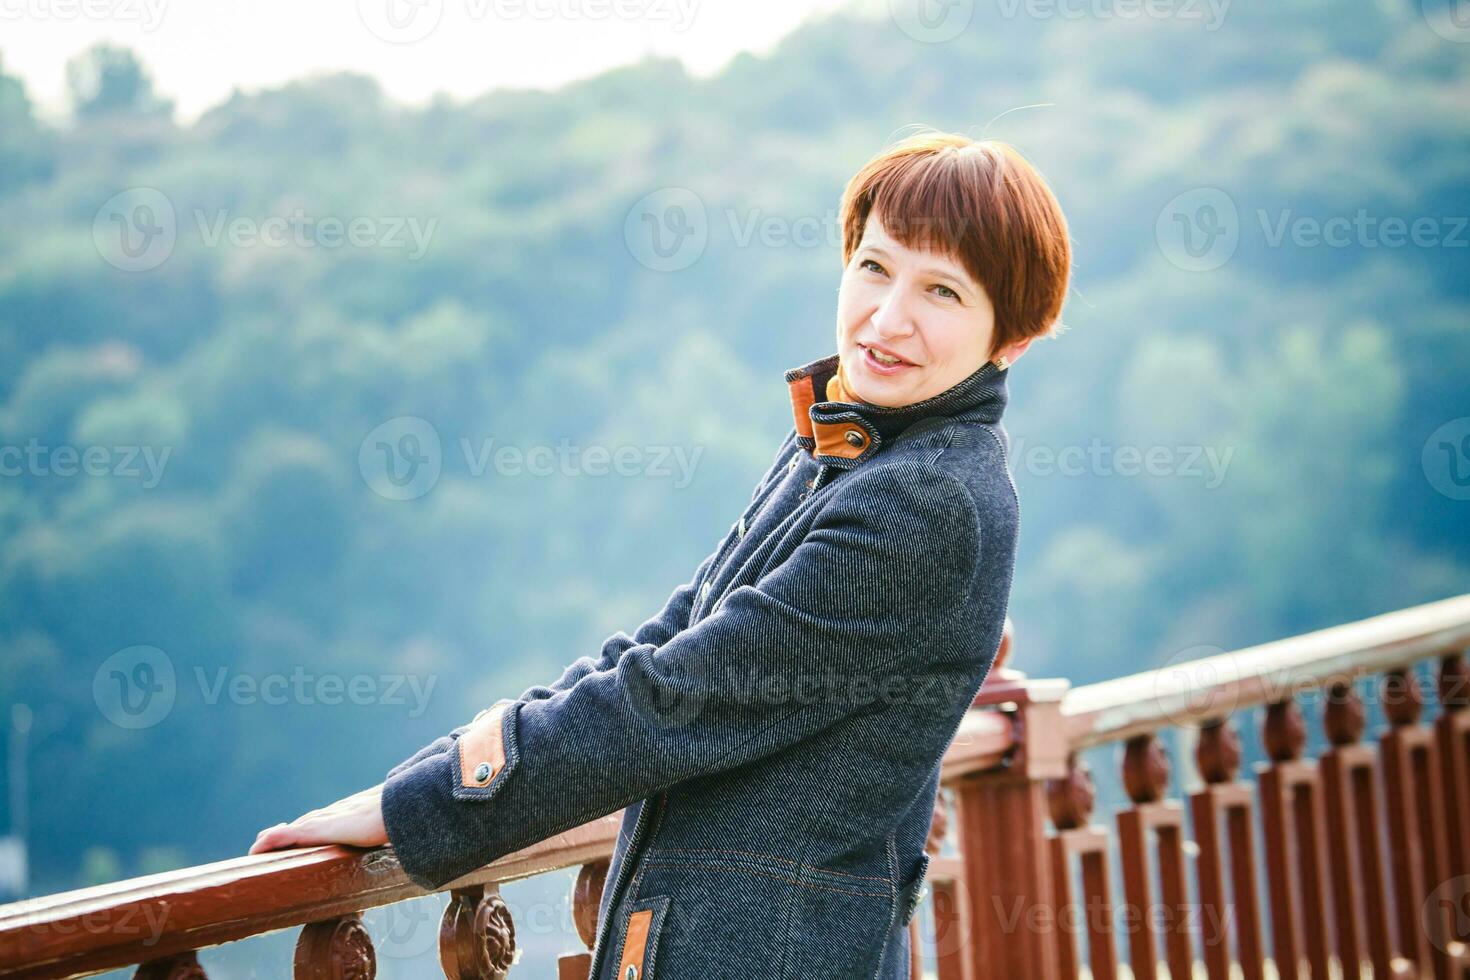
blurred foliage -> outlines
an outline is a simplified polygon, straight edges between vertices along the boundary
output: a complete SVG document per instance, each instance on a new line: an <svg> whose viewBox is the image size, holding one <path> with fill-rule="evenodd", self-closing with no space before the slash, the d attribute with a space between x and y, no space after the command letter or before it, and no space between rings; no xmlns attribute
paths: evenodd
<svg viewBox="0 0 1470 980"><path fill-rule="evenodd" d="M551 92L497 91L471 101L395 106L369 77L335 74L233 98L180 126L131 52L97 48L71 67L75 119L56 128L38 123L20 83L0 72L0 447L102 447L112 468L103 475L22 472L0 480L0 704L29 703L37 718L28 745L34 892L241 854L258 829L378 781L389 766L497 697L515 695L653 613L726 531L792 422L781 370L829 352L840 261L834 214L846 178L913 122L1013 141L1051 180L1070 218L1077 268L1063 336L1038 345L1013 372L1007 420L1024 516L1013 598L1018 668L1082 683L1159 664L1182 649L1243 646L1470 590L1470 504L1435 491L1421 462L1431 432L1470 411L1467 248L1272 245L1266 231L1281 215L1451 218L1470 210L1470 48L1434 36L1410 2L1360 6L1284 0L1232 5L1218 29L1172 19L1006 17L984 12L953 42L920 44L883 17L840 15L800 28L767 57L743 55L708 80L656 58ZM1194 187L1223 189L1240 211L1240 247L1222 267L1199 273L1172 264L1154 236L1167 202ZM709 242L696 262L674 272L650 270L625 241L625 220L640 197L677 186L704 205ZM135 730L110 720L93 685L109 655L140 644L165 652L177 695L165 717ZM389 500L366 474L377 427L406 415L428 421L441 441L442 472L430 493ZM106 202L141 188L160 195L173 210L176 240L165 260L145 270L114 266ZM267 244L228 230L290 218L418 227L427 246ZM501 474L494 452L566 443L641 452L635 476ZM1072 476L1028 453L1094 446L1169 449L1174 472L1131 476L1101 465ZM365 704L307 686L271 704L266 681L301 675L371 684ZM649 447L672 447L696 462L691 481L655 474ZM156 480L122 474L120 446L151 451ZM745 233L763 221L824 231L795 241Z"/></svg>

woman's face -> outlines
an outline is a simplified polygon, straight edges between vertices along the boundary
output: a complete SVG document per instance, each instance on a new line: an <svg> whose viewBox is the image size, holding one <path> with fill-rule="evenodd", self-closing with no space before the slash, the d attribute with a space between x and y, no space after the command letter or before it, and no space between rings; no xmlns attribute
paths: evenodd
<svg viewBox="0 0 1470 980"><path fill-rule="evenodd" d="M990 356L995 324L993 307L985 289L973 280L958 261L932 251L915 251L899 244L888 235L876 213L869 214L861 242L844 271L839 290L836 327L837 347L849 392L865 402L891 407L916 403L943 392L977 370ZM885 363L879 358L885 354L901 359L898 364Z"/></svg>

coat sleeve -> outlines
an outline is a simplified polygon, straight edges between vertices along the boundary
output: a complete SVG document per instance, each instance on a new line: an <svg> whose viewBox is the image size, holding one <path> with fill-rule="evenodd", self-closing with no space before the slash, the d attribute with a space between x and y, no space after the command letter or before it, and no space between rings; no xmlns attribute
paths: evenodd
<svg viewBox="0 0 1470 980"><path fill-rule="evenodd" d="M600 654L597 658L581 657L567 667L559 678L548 685L535 685L522 692L521 701L545 699L560 691L568 690L584 677L595 672L610 670L631 647L642 645L661 646L687 626L690 612L699 587L718 554L723 551L734 531L733 527L711 553L697 567L690 581L681 585L670 595L661 611L640 625L631 637L625 632L619 631L604 641ZM789 447L794 445L794 427L777 453L774 461L751 495L752 502L771 480L778 477Z"/></svg>
<svg viewBox="0 0 1470 980"><path fill-rule="evenodd" d="M543 698L517 701L482 717L450 751L422 758L385 781L381 804L387 833L408 876L432 890L491 861L686 780L749 764L820 732L852 714L873 711L925 679L925 663L965 637L957 628L979 566L981 543L976 509L965 487L933 464L902 461L858 472L839 482L790 558L757 581L731 590L713 612L660 644L638 642L624 650L612 668L585 673L568 688Z"/></svg>
<svg viewBox="0 0 1470 980"><path fill-rule="evenodd" d="M631 638L625 631L618 631L604 641L600 654L595 659L584 655L567 667L559 678L548 685L532 685L518 699L524 701L545 699L574 686L581 678L593 673L612 669L627 650L638 645L660 646L686 625L693 597L702 578L717 553L711 553L699 566L691 582L679 586L666 601L661 611L640 625ZM470 726L461 725L421 748L410 757L389 770L387 777L391 777L428 757L449 751ZM508 698L494 704L511 703Z"/></svg>
<svg viewBox="0 0 1470 980"><path fill-rule="evenodd" d="M621 630L606 638L597 657L582 656L565 668L559 678L546 685L534 685L526 689L518 700L526 701L545 699L570 688L588 674L612 669L627 650L638 645L661 646L687 625L690 611L699 586L719 552L724 549L733 527L696 569L690 581L677 587L667 600L661 610L638 627L632 636ZM461 725L426 745L388 771L385 778L389 778L429 757L449 751L470 725ZM752 502L772 479L779 478L790 448L794 445L795 428L788 432L772 463L752 494Z"/></svg>

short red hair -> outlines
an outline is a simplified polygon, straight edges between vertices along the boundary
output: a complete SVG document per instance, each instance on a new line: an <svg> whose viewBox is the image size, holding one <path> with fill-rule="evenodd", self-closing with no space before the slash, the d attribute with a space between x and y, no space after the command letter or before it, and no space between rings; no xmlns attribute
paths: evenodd
<svg viewBox="0 0 1470 980"><path fill-rule="evenodd" d="M991 355L1017 340L1054 334L1070 279L1071 253L1066 220L1050 187L1036 169L1012 146L996 140L975 140L960 134L924 131L894 144L869 161L845 186L840 209L844 269L861 242L868 216L875 211L892 238L908 248L938 251L957 260L986 291L995 309L995 337Z"/></svg>

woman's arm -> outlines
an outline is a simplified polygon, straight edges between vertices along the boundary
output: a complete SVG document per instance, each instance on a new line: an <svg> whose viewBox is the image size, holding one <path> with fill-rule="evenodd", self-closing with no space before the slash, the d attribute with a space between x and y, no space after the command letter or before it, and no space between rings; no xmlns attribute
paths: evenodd
<svg viewBox="0 0 1470 980"><path fill-rule="evenodd" d="M425 888L435 888L496 858L696 776L732 769L812 736L851 714L881 707L880 697L902 696L925 677L932 658L956 655L957 619L970 615L967 605L980 554L978 519L967 489L932 463L899 462L855 473L840 483L791 557L755 584L733 589L715 612L662 643L627 646L611 669L587 672L557 697L515 702L481 720L449 752L423 759L385 781L382 798L384 826L407 874Z"/></svg>
<svg viewBox="0 0 1470 980"><path fill-rule="evenodd" d="M666 601L662 609L639 626L631 637L625 631L619 631L606 639L597 658L582 656L565 668L559 678L546 685L534 685L526 689L517 700L526 701L545 699L570 688L583 677L591 673L613 669L626 650L639 645L661 646L687 626L694 598L714 559L728 542L728 533L696 569L690 581L677 587ZM388 771L385 780L429 757L449 751L470 725L461 725L423 747ZM770 481L782 475L788 453L794 446L795 429L791 428L778 450L770 466L752 493L752 502Z"/></svg>
<svg viewBox="0 0 1470 980"><path fill-rule="evenodd" d="M621 630L606 640L597 658L582 657L566 668L554 683L530 687L519 697L521 702L540 701L569 690L587 675L613 670L627 651L636 647L660 647L687 627L694 596L715 558L728 542L728 534L697 568L691 580L675 589L659 612L639 626L631 638ZM289 824L281 823L260 832L250 854L283 847L339 842L371 846L387 842L380 812L380 800L383 783L320 809L308 812ZM385 782L431 758L449 757L458 740L475 727L479 738L492 737L485 729L500 722L503 716L492 712L499 707L516 703L504 698L478 714L473 722L457 727L423 747L387 772ZM753 502L772 479L780 478L796 433L790 429L769 468L751 495Z"/></svg>
<svg viewBox="0 0 1470 980"><path fill-rule="evenodd" d="M518 700L527 701L548 698L559 692L568 690L588 674L613 669L628 649L640 645L660 646L687 626L693 599L703 578L720 549L718 545L699 565L690 581L677 587L659 612L639 626L632 637L620 630L606 639L597 659L584 655L565 668L560 677L548 685L535 685L524 691Z"/></svg>
<svg viewBox="0 0 1470 980"><path fill-rule="evenodd" d="M566 668L557 680L548 685L537 685L527 689L519 699L523 701L543 699L570 688L588 674L613 669L624 654L632 647L642 645L661 646L688 625L689 614L697 592L715 558L725 547L735 530L734 525L696 569L690 581L679 586L669 597L661 611L646 621L631 636L620 630L606 640L597 659L583 656ZM795 428L792 428L778 450L772 463L750 496L753 502L771 480L779 477L790 448L794 445Z"/></svg>

